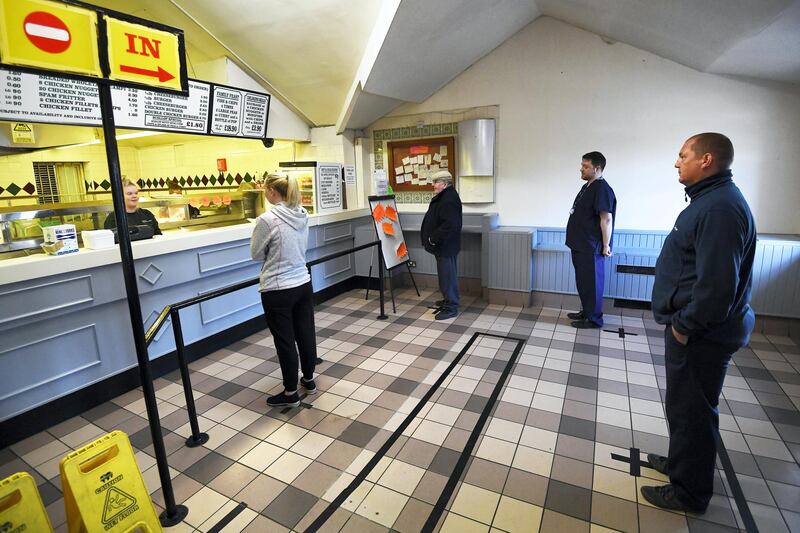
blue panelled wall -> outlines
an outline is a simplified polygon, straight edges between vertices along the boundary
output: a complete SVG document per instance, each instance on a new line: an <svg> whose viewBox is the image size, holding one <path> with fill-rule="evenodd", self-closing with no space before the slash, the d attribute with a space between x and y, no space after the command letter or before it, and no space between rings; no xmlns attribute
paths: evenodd
<svg viewBox="0 0 800 533"><path fill-rule="evenodd" d="M754 282L752 304L757 314L766 316L800 318L800 236L785 236L759 235L754 266ZM618 265L643 266L654 266L667 232L624 230L617 230L614 237L614 256L608 260L605 282L605 297L612 298L649 301L654 279L651 275L617 272ZM565 228L534 228L533 233L531 288L535 291L576 294L569 249L565 245Z"/></svg>

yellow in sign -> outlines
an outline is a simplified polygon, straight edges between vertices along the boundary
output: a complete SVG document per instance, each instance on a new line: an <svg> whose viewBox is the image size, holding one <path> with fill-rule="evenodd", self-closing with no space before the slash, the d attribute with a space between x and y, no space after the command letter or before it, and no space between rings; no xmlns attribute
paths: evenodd
<svg viewBox="0 0 800 533"><path fill-rule="evenodd" d="M106 16L108 40L108 51L111 79L139 83L167 89L182 90L180 71L181 64L178 34L156 29Z"/></svg>
<svg viewBox="0 0 800 533"><path fill-rule="evenodd" d="M14 123L12 127L12 139L13 143L22 143L31 144L35 143L34 133L31 125L26 123Z"/></svg>
<svg viewBox="0 0 800 533"><path fill-rule="evenodd" d="M48 0L0 0L0 58L4 63L98 77L102 76L98 57L97 38L97 15L95 11Z"/></svg>

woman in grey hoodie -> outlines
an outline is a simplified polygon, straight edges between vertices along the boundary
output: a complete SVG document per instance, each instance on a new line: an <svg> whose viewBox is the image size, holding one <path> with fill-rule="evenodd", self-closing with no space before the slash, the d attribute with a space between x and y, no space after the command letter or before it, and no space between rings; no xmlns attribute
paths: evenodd
<svg viewBox="0 0 800 533"><path fill-rule="evenodd" d="M267 200L274 206L258 218L251 239L251 258L263 261L260 277L260 293L267 323L274 339L283 377L284 392L267 398L267 406L298 406L300 402L298 391L298 356L303 375L299 382L309 395L316 393L314 373L317 356L311 278L306 265L306 254L308 235L308 215L305 209L299 205L299 191L295 179L285 175L272 174L265 176L265 188Z"/></svg>

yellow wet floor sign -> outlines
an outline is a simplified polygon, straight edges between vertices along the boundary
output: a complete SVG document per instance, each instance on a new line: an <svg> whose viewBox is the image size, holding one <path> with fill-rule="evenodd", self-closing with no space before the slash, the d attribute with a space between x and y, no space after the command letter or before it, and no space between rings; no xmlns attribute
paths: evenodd
<svg viewBox="0 0 800 533"><path fill-rule="evenodd" d="M33 477L26 473L16 473L0 482L0 531L5 533L18 532L52 532L53 530Z"/></svg>
<svg viewBox="0 0 800 533"><path fill-rule="evenodd" d="M148 491L139 470L127 434L116 430L61 459L60 468L69 533L122 533L140 530L149 533L156 533L162 530Z"/></svg>

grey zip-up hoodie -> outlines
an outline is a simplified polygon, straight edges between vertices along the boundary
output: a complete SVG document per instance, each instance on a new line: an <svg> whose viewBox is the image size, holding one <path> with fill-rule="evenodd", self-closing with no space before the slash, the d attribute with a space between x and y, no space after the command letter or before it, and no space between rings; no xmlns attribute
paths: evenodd
<svg viewBox="0 0 800 533"><path fill-rule="evenodd" d="M259 216L251 238L251 258L263 262L260 277L260 292L294 288L309 282L311 278L306 267L306 255L308 236L308 214L302 206L290 208L284 202L276 205L269 211Z"/></svg>

